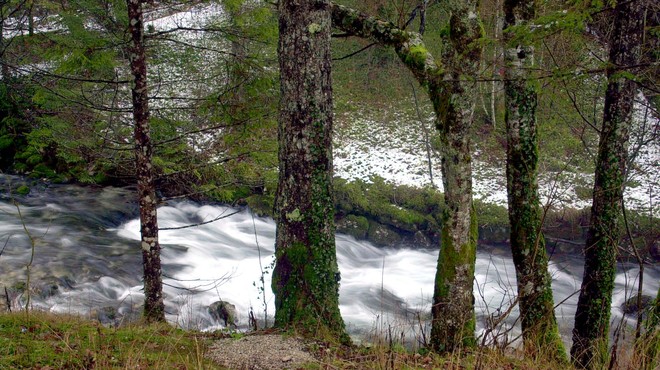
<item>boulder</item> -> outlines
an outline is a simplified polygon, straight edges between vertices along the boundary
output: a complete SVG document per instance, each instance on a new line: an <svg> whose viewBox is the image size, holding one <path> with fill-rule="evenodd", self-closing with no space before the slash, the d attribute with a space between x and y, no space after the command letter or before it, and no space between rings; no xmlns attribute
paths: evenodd
<svg viewBox="0 0 660 370"><path fill-rule="evenodd" d="M357 239L366 239L369 228L369 222L366 217L354 215L351 214L337 221L337 227L338 231L345 233L354 237Z"/></svg>
<svg viewBox="0 0 660 370"><path fill-rule="evenodd" d="M430 238L421 231L417 231L413 236L412 238L412 242L414 246L414 247L421 248L433 248L437 246Z"/></svg>
<svg viewBox="0 0 660 370"><path fill-rule="evenodd" d="M212 303L208 308L208 311L212 318L216 321L224 324L225 327L236 327L237 311L235 305L232 304L225 301L220 300Z"/></svg>
<svg viewBox="0 0 660 370"><path fill-rule="evenodd" d="M654 298L650 296L646 295L642 295L638 303L638 299L639 295L635 295L628 299L622 304L621 308L626 315L636 317L639 311L642 311L642 318L646 317L649 310L654 302Z"/></svg>
<svg viewBox="0 0 660 370"><path fill-rule="evenodd" d="M479 226L479 242L484 244L491 245L498 245L509 244L510 230L508 226L492 225L486 225L484 226Z"/></svg>
<svg viewBox="0 0 660 370"><path fill-rule="evenodd" d="M116 308L111 306L104 306L106 307L95 308L90 311L90 315L92 319L99 321L102 325L109 325L116 326L119 316Z"/></svg>
<svg viewBox="0 0 660 370"><path fill-rule="evenodd" d="M385 225L370 221L369 223L368 240L378 246L382 246L389 247L398 245L401 241L401 236L394 230Z"/></svg>
<svg viewBox="0 0 660 370"><path fill-rule="evenodd" d="M649 247L649 253L652 258L653 258L654 262L660 262L660 240L655 240Z"/></svg>

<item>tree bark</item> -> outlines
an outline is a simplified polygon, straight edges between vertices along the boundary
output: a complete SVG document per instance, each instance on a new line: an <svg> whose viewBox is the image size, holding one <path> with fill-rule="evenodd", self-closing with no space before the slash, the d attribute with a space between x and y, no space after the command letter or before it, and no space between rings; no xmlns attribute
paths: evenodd
<svg viewBox="0 0 660 370"><path fill-rule="evenodd" d="M272 287L275 295L275 326L293 329L303 334L344 342L349 342L338 306L338 292L340 276L336 259L334 215L334 203L332 188L332 106L330 32L331 28L330 3L322 0L307 1L279 0L279 53L281 98L279 120L279 181L276 196L275 212L277 225L276 244L276 263L273 273Z"/></svg>
<svg viewBox="0 0 660 370"><path fill-rule="evenodd" d="M6 15L5 10L5 3L0 4L0 65L1 77L4 83L8 84L11 77L9 67L9 62L6 57L7 57L6 53L9 42L5 38L4 28Z"/></svg>
<svg viewBox="0 0 660 370"><path fill-rule="evenodd" d="M129 49L129 61L134 80L131 91L133 109L136 162L136 173L138 188L140 219L141 245L143 261L144 291L145 296L144 311L144 317L147 322L165 321L162 288L160 249L158 237L157 204L152 164L152 145L150 136L146 56L143 37L143 19L142 0L127 0L128 20L131 43Z"/></svg>
<svg viewBox="0 0 660 370"><path fill-rule="evenodd" d="M441 135L442 174L447 208L442 231L442 242L435 282L432 320L431 346L435 351L449 352L464 346L473 346L475 325L473 285L477 237L477 224L472 201L472 183L470 129L473 122L474 98L481 48L477 41L482 34L474 0L452 5L449 38L444 59L447 65L441 65L426 48L419 33L403 31L388 23L339 5L332 5L333 25L358 37L368 38L395 49L399 57L429 94L437 119L437 128Z"/></svg>
<svg viewBox="0 0 660 370"><path fill-rule="evenodd" d="M567 357L559 333L554 311L554 305L550 274L548 270L548 260L542 228L542 212L539 202L537 177L538 157L538 145L536 115L538 83L533 79L529 71L533 70L534 62L534 47L514 39L514 34L505 30L510 27L528 24L535 16L535 2L527 0L504 0L505 70L505 118L507 137L507 183L509 220L511 225L510 242L516 272L523 341L526 352L535 357L540 356L566 363Z"/></svg>
<svg viewBox="0 0 660 370"><path fill-rule="evenodd" d="M618 2L614 11L614 28L610 42L609 62L610 66L607 71L608 83L605 98L604 116L600 136L595 178L590 224L585 244L585 267L575 319L571 355L576 367L591 368L604 364L608 354L608 337L612 295L616 265L617 248L619 239L619 225L618 220L620 215L627 153L626 149L632 117L633 102L636 89L634 82L629 78L629 71L622 74L621 70L638 65L642 40L645 1Z"/></svg>

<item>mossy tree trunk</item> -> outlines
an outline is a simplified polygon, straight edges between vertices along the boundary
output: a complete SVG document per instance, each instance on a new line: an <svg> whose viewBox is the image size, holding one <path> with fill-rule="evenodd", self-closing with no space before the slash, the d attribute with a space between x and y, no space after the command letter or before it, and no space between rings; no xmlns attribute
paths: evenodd
<svg viewBox="0 0 660 370"><path fill-rule="evenodd" d="M522 39L517 39L507 28L514 26L524 26L535 18L535 3L531 0L504 0L505 78L505 116L507 139L507 183L509 220L511 225L510 242L516 273L522 331L525 350L534 357L542 356L563 362L568 361L557 326L550 275L548 271L548 260L542 228L542 212L539 202L537 177L538 155L538 146L536 113L538 84L530 73L534 67L534 47Z"/></svg>
<svg viewBox="0 0 660 370"><path fill-rule="evenodd" d="M636 89L634 82L630 79L631 67L638 66L643 27L645 1L619 2L614 10L614 29L610 38L609 65L607 71L608 84L606 88L603 121L600 133L590 224L585 244L585 267L575 319L571 355L576 367L591 368L604 364L608 353L608 338L610 315L616 265L617 248L619 240L619 224L627 153L626 149L632 117L633 102Z"/></svg>
<svg viewBox="0 0 660 370"><path fill-rule="evenodd" d="M279 181L276 196L275 212L277 225L276 244L276 263L273 273L272 287L275 295L275 326L293 329L303 334L344 342L348 340L338 306L339 273L335 248L334 201L332 194L332 109L330 39L331 22L329 2L318 0L295 1L291 0L279 0L279 53L281 96L279 122Z"/></svg>
<svg viewBox="0 0 660 370"><path fill-rule="evenodd" d="M359 37L368 38L395 49L400 59L409 69L428 93L438 120L437 127L443 144L441 149L443 182L447 209L442 231L442 243L435 282L431 342L432 348L437 351L452 351L463 346L471 346L475 344L474 332L475 328L473 285L477 237L477 225L472 202L472 184L470 130L473 122L474 98L481 48L477 41L482 35L475 1L452 2L449 37L443 58L445 65L441 65L428 51L418 33L401 30L389 23L339 5L333 5L333 24L338 28Z"/></svg>
<svg viewBox="0 0 660 370"><path fill-rule="evenodd" d="M150 134L147 79L147 67L144 43L143 18L143 2L139 0L127 0L128 22L130 37L130 46L128 52L131 71L134 79L132 86L132 99L136 161L136 174L138 186L140 221L141 243L143 262L144 290L145 297L144 310L144 316L147 322L165 321L161 271L160 250L158 235L157 210L157 204L152 163L152 145Z"/></svg>
<svg viewBox="0 0 660 370"><path fill-rule="evenodd" d="M471 129L474 121L475 99L481 54L481 47L478 41L483 32L477 13L478 1L452 2L448 43L443 56L446 71L439 91L432 96L437 116L437 127L440 133L444 197L447 209L443 223L441 238L441 247L435 280L432 313L431 345L434 350L450 352L464 346L471 347L475 345L475 323L473 284L478 234L476 217L472 201L471 138Z"/></svg>

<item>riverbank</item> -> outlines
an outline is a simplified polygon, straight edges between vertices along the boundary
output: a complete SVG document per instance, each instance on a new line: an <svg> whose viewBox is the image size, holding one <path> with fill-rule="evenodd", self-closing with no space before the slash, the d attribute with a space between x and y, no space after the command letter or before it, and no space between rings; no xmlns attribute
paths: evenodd
<svg viewBox="0 0 660 370"><path fill-rule="evenodd" d="M379 340L368 345L342 346L299 338L294 335L272 331L245 333L214 332L208 333L181 330L167 324L149 325L134 324L116 328L108 328L82 317L67 315L55 315L38 311L0 314L0 368L70 369L139 369L267 369L271 370L296 368L313 369L432 369L436 368L451 369L569 369L567 365L525 358L520 350L481 347L458 354L441 356L422 350L409 351L395 338L389 338L384 331ZM630 347L620 344L613 369L650 368L649 360Z"/></svg>

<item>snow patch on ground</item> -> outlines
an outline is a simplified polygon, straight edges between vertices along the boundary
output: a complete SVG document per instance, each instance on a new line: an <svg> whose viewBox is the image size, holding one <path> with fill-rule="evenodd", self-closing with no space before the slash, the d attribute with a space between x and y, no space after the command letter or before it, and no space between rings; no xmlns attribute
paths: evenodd
<svg viewBox="0 0 660 370"><path fill-rule="evenodd" d="M370 177L379 176L394 184L421 187L431 186L424 135L424 130L419 122L407 122L405 117L396 117L399 122L389 123L378 122L354 113L350 115L341 115L337 119L339 129L335 138L334 166L335 175L348 180L359 180L370 182ZM633 135L631 147L635 146L635 141L645 143L639 147L635 162L630 171L629 181L625 192L626 208L648 213L650 209L654 215L660 211L660 193L657 189L660 182L660 144L657 139L637 138ZM542 204L558 208L569 208L582 209L591 205L591 196L577 189L592 189L594 178L593 173L565 172L542 172L539 176L539 191ZM473 154L473 184L474 198L489 203L507 206L505 162L495 164L480 160L481 154L478 147ZM439 153L434 152L431 158L434 184L439 191L443 191L442 185ZM637 129L642 121L648 126L658 127L658 122L644 111L642 106L638 105L635 112L635 118ZM434 132L430 119L426 123L430 133Z"/></svg>

